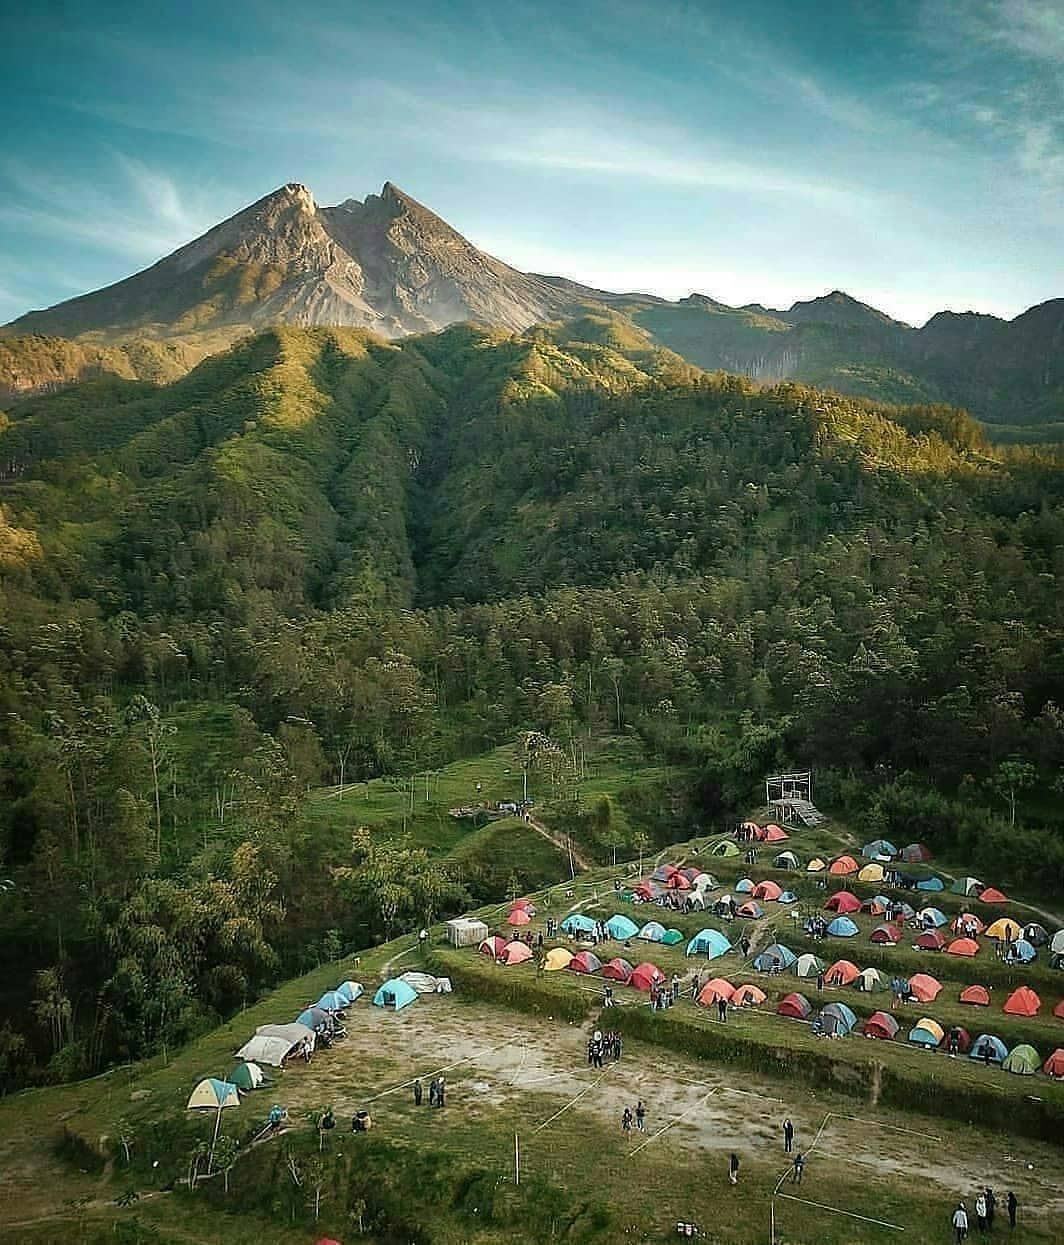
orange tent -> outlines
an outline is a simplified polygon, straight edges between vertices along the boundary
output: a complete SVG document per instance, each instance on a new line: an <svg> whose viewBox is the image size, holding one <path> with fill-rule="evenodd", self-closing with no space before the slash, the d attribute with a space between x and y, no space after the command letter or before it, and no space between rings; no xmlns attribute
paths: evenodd
<svg viewBox="0 0 1064 1245"><path fill-rule="evenodd" d="M979 896L980 902L990 904L999 904L1008 902L1008 898L1004 893L997 889L992 887L988 887L981 892Z"/></svg>
<svg viewBox="0 0 1064 1245"><path fill-rule="evenodd" d="M783 892L781 887L775 882L771 880L765 880L756 885L753 892L753 898L771 901L777 901Z"/></svg>
<svg viewBox="0 0 1064 1245"><path fill-rule="evenodd" d="M731 1000L733 1006L758 1005L766 1001L767 996L764 991L752 984L743 984L736 988Z"/></svg>
<svg viewBox="0 0 1064 1245"><path fill-rule="evenodd" d="M1042 1005L1039 997L1030 987L1022 986L1012 992L1006 1001L1003 1009L1006 1014L1030 1017L1036 1015Z"/></svg>
<svg viewBox="0 0 1064 1245"><path fill-rule="evenodd" d="M959 1001L966 1004L985 1006L989 1005L990 999L989 992L985 987L978 985L971 985L963 990L960 994Z"/></svg>
<svg viewBox="0 0 1064 1245"><path fill-rule="evenodd" d="M974 940L969 938L955 938L946 948L947 954L973 957L978 953L979 949L978 943Z"/></svg>
<svg viewBox="0 0 1064 1245"><path fill-rule="evenodd" d="M859 969L850 961L842 959L837 961L825 970L824 975L825 982L829 985L835 985L840 978L842 985L849 985L859 976Z"/></svg>
<svg viewBox="0 0 1064 1245"><path fill-rule="evenodd" d="M842 914L846 914L859 911L861 907L861 901L854 895L848 891L842 890L831 896L824 905L824 909Z"/></svg>
<svg viewBox="0 0 1064 1245"><path fill-rule="evenodd" d="M782 828L777 825L771 823L765 827L763 835L764 841L771 842L777 842L786 840L790 837Z"/></svg>
<svg viewBox="0 0 1064 1245"><path fill-rule="evenodd" d="M507 923L512 926L523 926L531 923L532 918L524 907L516 907L508 914Z"/></svg>
<svg viewBox="0 0 1064 1245"><path fill-rule="evenodd" d="M702 987L697 999L698 1003L707 1006L716 1005L720 1000L731 1001L736 989L726 980L717 978L712 980Z"/></svg>
<svg viewBox="0 0 1064 1245"><path fill-rule="evenodd" d="M1046 1074L1058 1078L1064 1078L1064 1048L1057 1048L1044 1063L1043 1070Z"/></svg>
<svg viewBox="0 0 1064 1245"><path fill-rule="evenodd" d="M851 856L843 855L833 861L829 868L830 873L836 875L848 875L858 872L859 867L857 863Z"/></svg>
<svg viewBox="0 0 1064 1245"><path fill-rule="evenodd" d="M909 979L910 993L922 1002L932 1002L941 990L943 985L928 974L918 973Z"/></svg>

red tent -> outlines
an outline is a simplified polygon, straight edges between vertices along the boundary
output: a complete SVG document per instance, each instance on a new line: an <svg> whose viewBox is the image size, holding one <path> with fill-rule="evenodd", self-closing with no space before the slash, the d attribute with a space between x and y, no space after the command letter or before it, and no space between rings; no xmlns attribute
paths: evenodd
<svg viewBox="0 0 1064 1245"><path fill-rule="evenodd" d="M702 872L700 869L693 867L683 867L680 871L692 884Z"/></svg>
<svg viewBox="0 0 1064 1245"><path fill-rule="evenodd" d="M805 996L798 993L791 993L781 1000L777 1008L777 1013L782 1016L803 1020L808 1019L812 1009L808 1000Z"/></svg>
<svg viewBox="0 0 1064 1245"><path fill-rule="evenodd" d="M912 976L909 980L910 993L922 1002L933 1002L943 987L937 980L927 974L919 973Z"/></svg>
<svg viewBox="0 0 1064 1245"><path fill-rule="evenodd" d="M665 982L665 974L657 967L651 963L643 962L633 972L628 984L648 993L654 985L659 985Z"/></svg>
<svg viewBox="0 0 1064 1245"><path fill-rule="evenodd" d="M1049 1057L1045 1062L1043 1066L1043 1072L1051 1076L1058 1078L1064 1078L1064 1048L1057 1048Z"/></svg>
<svg viewBox="0 0 1064 1245"><path fill-rule="evenodd" d="M678 871L678 867L672 864L666 863L657 867L651 875L651 880L661 882L668 882L671 877Z"/></svg>
<svg viewBox="0 0 1064 1245"><path fill-rule="evenodd" d="M829 867L829 872L834 875L849 875L858 872L859 866L852 856L844 855L836 859Z"/></svg>
<svg viewBox="0 0 1064 1245"><path fill-rule="evenodd" d="M522 926L531 923L532 919L527 910L521 907L516 907L508 914L507 923L512 926Z"/></svg>
<svg viewBox="0 0 1064 1245"><path fill-rule="evenodd" d="M1053 1015L1058 1018L1064 1019L1064 999L1062 999L1053 1010Z"/></svg>
<svg viewBox="0 0 1064 1245"><path fill-rule="evenodd" d="M850 892L844 890L834 893L825 903L824 909L838 913L845 914L859 911L861 907L861 901Z"/></svg>
<svg viewBox="0 0 1064 1245"><path fill-rule="evenodd" d="M701 990L697 998L698 1003L707 1006L716 1005L720 1000L731 1001L735 993L735 988L724 979L716 978L708 982Z"/></svg>
<svg viewBox="0 0 1064 1245"><path fill-rule="evenodd" d="M771 823L765 827L762 837L766 842L777 842L789 839L789 835L779 826Z"/></svg>
<svg viewBox="0 0 1064 1245"><path fill-rule="evenodd" d="M948 954L969 957L975 956L979 950L979 945L975 940L968 938L956 938L947 945L946 950Z"/></svg>
<svg viewBox="0 0 1064 1245"><path fill-rule="evenodd" d="M502 954L507 944L505 939L499 936L494 936L484 939L479 946L479 951L494 958L496 958Z"/></svg>
<svg viewBox="0 0 1064 1245"><path fill-rule="evenodd" d="M742 828L752 833L756 837L760 839L761 835L761 829L757 822L751 821L742 822Z"/></svg>
<svg viewBox="0 0 1064 1245"><path fill-rule="evenodd" d="M1036 1015L1042 1005L1039 997L1030 987L1022 986L1012 992L1006 1001L1003 1009L1006 1014L1030 1017Z"/></svg>
<svg viewBox="0 0 1064 1245"><path fill-rule="evenodd" d="M568 966L571 971L579 973L592 974L599 972L602 967L601 961L591 951L583 951L573 957Z"/></svg>
<svg viewBox="0 0 1064 1245"><path fill-rule="evenodd" d="M526 909L534 909L534 902L530 899L526 898L522 898L514 901L511 905L511 909L521 908Z"/></svg>
<svg viewBox="0 0 1064 1245"><path fill-rule="evenodd" d="M900 854L902 860L908 863L916 863L929 861L932 857L932 852L924 845L919 843L915 843L904 846Z"/></svg>
<svg viewBox="0 0 1064 1245"><path fill-rule="evenodd" d="M937 930L929 930L919 936L916 941L916 946L922 950L940 951L944 949L946 941L943 935Z"/></svg>
<svg viewBox="0 0 1064 1245"><path fill-rule="evenodd" d="M669 878L666 884L669 889L678 890L687 890L691 889L691 882L682 871L677 870Z"/></svg>
<svg viewBox="0 0 1064 1245"><path fill-rule="evenodd" d="M999 904L1008 902L1008 898L1004 893L997 889L992 887L988 887L981 892L979 896L980 902L991 904Z"/></svg>
<svg viewBox="0 0 1064 1245"><path fill-rule="evenodd" d="M971 1044L971 1037L968 1031L962 1027L958 1026L952 1026L952 1030L955 1030L957 1037L959 1049L963 1052L967 1052ZM951 1029L946 1029L947 1039Z"/></svg>
<svg viewBox="0 0 1064 1245"><path fill-rule="evenodd" d="M887 944L896 944L900 937L900 929L895 925L887 923L874 928L870 936L870 941L874 943Z"/></svg>
<svg viewBox="0 0 1064 1245"><path fill-rule="evenodd" d="M963 990L960 994L959 1001L966 1004L985 1006L989 1006L990 998L988 990L984 987L980 985L971 985Z"/></svg>
<svg viewBox="0 0 1064 1245"><path fill-rule="evenodd" d="M862 1030L865 1036L879 1039L892 1040L897 1034L899 1027L897 1020L889 1014L882 1011L876 1011L865 1023Z"/></svg>
<svg viewBox="0 0 1064 1245"><path fill-rule="evenodd" d="M525 962L531 959L533 955L532 949L527 943L515 941L506 945L501 957L505 965L513 965Z"/></svg>
<svg viewBox="0 0 1064 1245"><path fill-rule="evenodd" d="M601 973L603 977L612 980L616 980L626 985L629 981L633 973L632 965L625 958L615 957L602 967Z"/></svg>
<svg viewBox="0 0 1064 1245"><path fill-rule="evenodd" d="M775 882L771 880L765 880L756 885L753 892L753 898L770 901L777 901L783 892L781 887Z"/></svg>
<svg viewBox="0 0 1064 1245"><path fill-rule="evenodd" d="M651 901L657 897L661 893L661 888L650 881L643 881L634 888L633 895L645 901Z"/></svg>
<svg viewBox="0 0 1064 1245"><path fill-rule="evenodd" d="M840 978L842 985L849 985L856 979L860 971L856 965L846 959L839 959L824 971L825 982L829 985L838 984Z"/></svg>
<svg viewBox="0 0 1064 1245"><path fill-rule="evenodd" d="M744 984L737 987L731 999L733 1006L740 1006L760 1004L766 1001L767 996L763 990L752 984Z"/></svg>

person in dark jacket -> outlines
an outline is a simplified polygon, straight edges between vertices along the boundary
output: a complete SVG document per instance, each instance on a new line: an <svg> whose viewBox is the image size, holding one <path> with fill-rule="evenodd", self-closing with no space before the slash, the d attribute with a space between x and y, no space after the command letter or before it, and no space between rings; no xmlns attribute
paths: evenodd
<svg viewBox="0 0 1064 1245"><path fill-rule="evenodd" d="M422 1102L423 1092L422 1084L420 1079L416 1079L413 1086L413 1097L415 1106L420 1106Z"/></svg>

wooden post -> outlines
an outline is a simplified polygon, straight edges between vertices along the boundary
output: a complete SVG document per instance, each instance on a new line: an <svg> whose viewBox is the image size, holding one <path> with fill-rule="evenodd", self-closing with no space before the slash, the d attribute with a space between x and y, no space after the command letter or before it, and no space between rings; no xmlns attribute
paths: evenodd
<svg viewBox="0 0 1064 1245"><path fill-rule="evenodd" d="M520 1166L519 1143L518 1133L515 1133L514 1138L515 1168L515 1185L520 1185Z"/></svg>

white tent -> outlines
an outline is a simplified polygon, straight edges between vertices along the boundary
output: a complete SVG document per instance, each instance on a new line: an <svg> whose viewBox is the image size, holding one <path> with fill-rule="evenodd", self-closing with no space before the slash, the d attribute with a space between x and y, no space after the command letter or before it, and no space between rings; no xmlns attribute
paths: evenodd
<svg viewBox="0 0 1064 1245"><path fill-rule="evenodd" d="M257 1064L265 1063L279 1068L295 1044L282 1037L259 1034L249 1040L237 1053L237 1057L247 1062L253 1061Z"/></svg>
<svg viewBox="0 0 1064 1245"><path fill-rule="evenodd" d="M309 1039L312 1049L316 1043L316 1037L314 1031L306 1025L298 1022L293 1022L281 1025L273 1024L256 1027L256 1036L266 1036L280 1038L289 1042L289 1050Z"/></svg>
<svg viewBox="0 0 1064 1245"><path fill-rule="evenodd" d="M449 920L447 924L447 935L449 943L453 946L458 947L473 945L478 945L489 935L488 927L481 919L463 916Z"/></svg>
<svg viewBox="0 0 1064 1245"><path fill-rule="evenodd" d="M700 891L715 889L718 884L716 880L712 875L705 873L700 873L695 878L692 885L695 890Z"/></svg>
<svg viewBox="0 0 1064 1245"><path fill-rule="evenodd" d="M419 994L435 993L437 989L437 980L434 976L418 971L408 971L401 974L400 979L408 984Z"/></svg>

